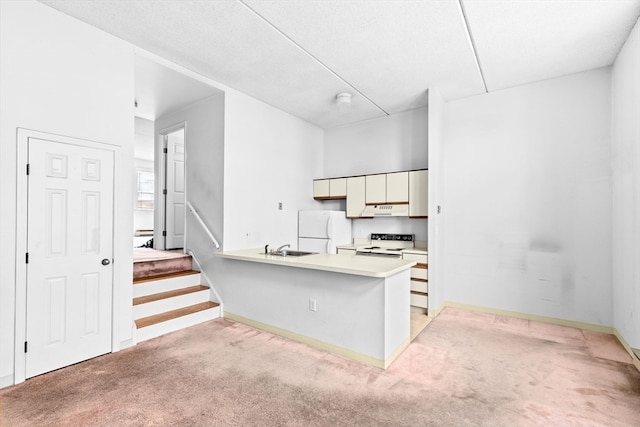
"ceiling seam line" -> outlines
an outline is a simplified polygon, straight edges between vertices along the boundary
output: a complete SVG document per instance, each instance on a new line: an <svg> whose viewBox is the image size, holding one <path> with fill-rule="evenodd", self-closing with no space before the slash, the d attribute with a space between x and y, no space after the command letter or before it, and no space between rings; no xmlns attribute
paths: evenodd
<svg viewBox="0 0 640 427"><path fill-rule="evenodd" d="M463 20L468 39L471 45L472 50L474 59L481 78L484 89L487 94L489 92L486 83L484 75L477 52L475 41L472 34L463 4L463 0L458 0L459 9Z"/></svg>
<svg viewBox="0 0 640 427"><path fill-rule="evenodd" d="M367 96L329 67L305 49L263 16L248 5L242 0L237 0L250 11L270 26L295 46L340 80L351 88L381 111L386 115L389 116L390 114Z"/></svg>

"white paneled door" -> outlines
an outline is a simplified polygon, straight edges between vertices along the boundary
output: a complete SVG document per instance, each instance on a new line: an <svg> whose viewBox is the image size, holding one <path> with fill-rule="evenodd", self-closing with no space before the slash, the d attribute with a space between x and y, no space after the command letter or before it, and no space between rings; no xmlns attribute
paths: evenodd
<svg viewBox="0 0 640 427"><path fill-rule="evenodd" d="M112 325L112 292L114 151L34 138L28 138L29 175L28 180L27 248L28 252L26 303L26 349L25 373L27 378L100 355L111 351Z"/></svg>
<svg viewBox="0 0 640 427"><path fill-rule="evenodd" d="M185 154L184 131L182 128L180 131L168 134L166 138L166 197L165 228L166 232L165 243L165 249L178 249L184 247L185 220Z"/></svg>

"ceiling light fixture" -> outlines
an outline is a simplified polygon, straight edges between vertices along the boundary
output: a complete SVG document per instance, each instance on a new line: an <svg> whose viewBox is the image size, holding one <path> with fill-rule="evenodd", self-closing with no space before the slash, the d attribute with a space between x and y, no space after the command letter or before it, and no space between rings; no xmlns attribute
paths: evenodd
<svg viewBox="0 0 640 427"><path fill-rule="evenodd" d="M338 108L338 110L342 111L347 109L350 108L352 95L350 93L344 92L336 95L336 104Z"/></svg>

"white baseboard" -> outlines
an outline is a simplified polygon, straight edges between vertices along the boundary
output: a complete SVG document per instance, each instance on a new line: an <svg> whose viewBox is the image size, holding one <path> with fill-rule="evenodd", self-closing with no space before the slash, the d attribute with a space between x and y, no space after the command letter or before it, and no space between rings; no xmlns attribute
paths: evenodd
<svg viewBox="0 0 640 427"><path fill-rule="evenodd" d="M242 324L293 340L327 352L336 354L358 362L382 369L387 369L391 364L410 344L410 338L408 338L398 346L390 356L385 360L375 358L355 351L306 336L270 325L250 319L228 312L224 312L224 317Z"/></svg>
<svg viewBox="0 0 640 427"><path fill-rule="evenodd" d="M14 385L14 375L12 374L6 376L0 377L0 388L5 388Z"/></svg>
<svg viewBox="0 0 640 427"><path fill-rule="evenodd" d="M133 339L130 339L120 342L120 345L119 350L123 350L127 348L135 346L134 340Z"/></svg>

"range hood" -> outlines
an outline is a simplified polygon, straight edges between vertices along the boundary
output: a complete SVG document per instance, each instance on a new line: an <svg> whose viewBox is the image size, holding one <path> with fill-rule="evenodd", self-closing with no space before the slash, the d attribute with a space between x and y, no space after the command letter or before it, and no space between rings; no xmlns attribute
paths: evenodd
<svg viewBox="0 0 640 427"><path fill-rule="evenodd" d="M380 204L378 205L366 205L360 216L363 217L371 217L394 216L402 216L406 217L409 216L409 204Z"/></svg>

